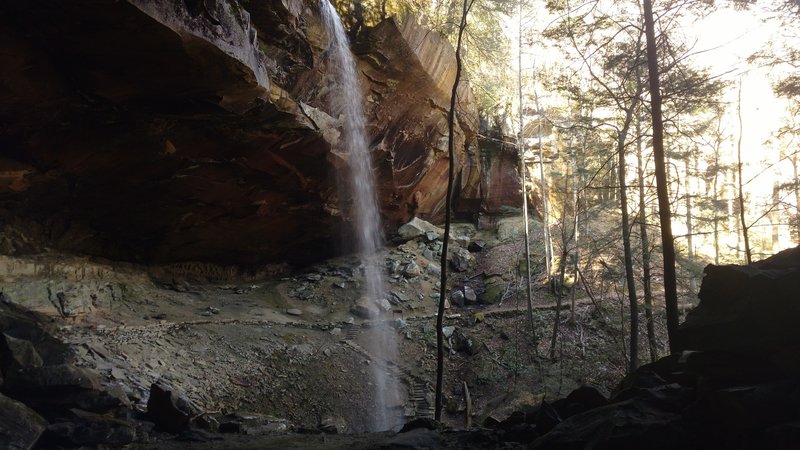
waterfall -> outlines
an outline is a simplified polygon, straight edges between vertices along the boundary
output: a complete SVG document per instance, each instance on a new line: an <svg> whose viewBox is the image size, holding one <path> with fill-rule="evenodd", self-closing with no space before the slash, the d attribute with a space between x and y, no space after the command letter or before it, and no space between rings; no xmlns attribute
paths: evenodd
<svg viewBox="0 0 800 450"><path fill-rule="evenodd" d="M357 236L357 247L365 272L366 295L369 301L378 302L386 297L383 279L380 250L383 242L380 225L380 219L371 158L368 146L363 109L363 97L347 35L338 14L328 0L321 0L321 9L323 24L329 37L328 50L328 71L333 81L329 93L331 114L342 119L341 150L348 155L350 178L347 183L353 203L352 214ZM389 406L398 399L396 382L391 380L387 372L388 366L395 360L396 350L393 331L387 328L385 321L370 328L369 345L368 351L377 359L371 363L374 394L374 404L373 419L370 425L373 431L387 430L395 426L398 419L390 414Z"/></svg>

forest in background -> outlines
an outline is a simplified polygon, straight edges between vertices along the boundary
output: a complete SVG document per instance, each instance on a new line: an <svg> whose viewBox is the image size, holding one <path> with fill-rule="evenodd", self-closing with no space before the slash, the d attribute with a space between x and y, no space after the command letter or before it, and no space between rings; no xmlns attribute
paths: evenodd
<svg viewBox="0 0 800 450"><path fill-rule="evenodd" d="M471 83L481 110L482 133L501 136L518 151L525 164L526 192L543 199L539 223L542 239L534 244L531 266L559 301L586 295L595 302L627 300L631 346L630 369L638 365L637 351L653 361L669 347L655 333L665 319L665 297L672 298L672 327L677 326L677 314L695 305L705 264L748 263L800 242L800 187L798 183L798 146L800 109L799 34L795 23L800 7L795 1L752 2L660 1L645 6L635 1L592 0L587 2L480 0L427 2L411 0L342 0L336 4L352 35L387 18L418 21L456 43L463 11L469 11L459 51L464 61L464 77ZM654 107L646 36L647 7L651 8L656 71L660 82L658 108ZM674 243L675 277L665 272L659 210L669 210L670 242ZM662 144L666 201L659 209L654 152L656 140ZM661 116L657 140L653 130L655 108ZM553 329L551 349L555 347L559 323ZM639 330L648 337L637 346ZM672 277L677 285L663 289Z"/></svg>

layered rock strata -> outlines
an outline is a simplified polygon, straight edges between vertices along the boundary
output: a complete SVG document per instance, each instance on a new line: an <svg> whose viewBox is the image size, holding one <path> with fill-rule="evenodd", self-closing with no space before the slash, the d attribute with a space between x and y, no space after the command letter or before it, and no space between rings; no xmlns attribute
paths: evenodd
<svg viewBox="0 0 800 450"><path fill-rule="evenodd" d="M349 201L339 196L336 173L348 170L347 152L338 145L338 119L326 111L328 83L325 67L327 38L319 26L317 2L310 0L247 2L209 1L44 1L5 3L0 7L0 124L0 253L21 254L53 249L147 263L195 260L244 264L278 261L305 262L345 249L337 237L348 221ZM366 99L367 120L384 221L389 230L415 215L435 221L443 217L447 167L447 119L454 53L449 43L406 19L401 27L391 19L361 33L354 44ZM465 151L477 134L477 113L468 84L460 86L456 143L458 172L467 167L462 183L470 196L476 197L474 150Z"/></svg>

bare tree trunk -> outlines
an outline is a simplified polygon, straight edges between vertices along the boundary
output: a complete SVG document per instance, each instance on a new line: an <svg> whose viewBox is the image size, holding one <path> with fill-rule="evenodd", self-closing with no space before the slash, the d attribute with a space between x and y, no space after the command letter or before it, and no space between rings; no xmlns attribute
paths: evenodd
<svg viewBox="0 0 800 450"><path fill-rule="evenodd" d="M519 124L520 128L518 145L520 178L522 190L522 208L523 212L524 228L526 267L526 276L527 312L532 342L535 350L537 347L537 340L534 322L532 302L531 263L527 200L526 173L526 166L524 161L525 147L523 103L522 74L522 2L520 1L518 5L519 11L519 27L520 33L518 43L518 84L519 106Z"/></svg>
<svg viewBox="0 0 800 450"><path fill-rule="evenodd" d="M769 214L769 218L771 230L771 238L769 248L770 252L775 252L779 244L779 234L780 218L779 209L775 206L780 204L780 187L776 181L773 185L772 199L773 211Z"/></svg>
<svg viewBox="0 0 800 450"><path fill-rule="evenodd" d="M443 241L441 263L440 294L436 320L437 352L437 366L435 396L435 407L434 414L437 421L441 421L444 361L443 321L446 297L448 246L451 222L452 196L455 168L455 138L454 133L457 93L462 69L461 48L463 32L467 25L467 14L472 4L470 0L464 0L456 47L456 71L451 93L450 106L448 117L448 149L449 165L445 213L445 227Z"/></svg>
<svg viewBox="0 0 800 450"><path fill-rule="evenodd" d="M620 293L618 289L616 280L614 280L613 284L616 296L619 301L620 311L620 323L621 351L623 359L626 363L626 364L630 365L628 357L626 350L627 350L625 339L626 334L625 329L625 316L624 305L625 307L624 295Z"/></svg>
<svg viewBox="0 0 800 450"><path fill-rule="evenodd" d="M684 161L685 174L684 177L685 202L686 212L687 241L687 257L689 261L694 261L693 223L691 181L690 183L691 171L691 155L687 155ZM691 294L693 295L697 292L696 279L690 269L689 277Z"/></svg>
<svg viewBox="0 0 800 450"><path fill-rule="evenodd" d="M737 193L738 178L737 173L737 168L733 167L732 166L729 174L731 182L729 189L730 192L729 201L730 219L729 228L732 222L732 228L736 237L735 257L739 259L742 252L741 247L742 243L741 232L741 221L739 217L739 197Z"/></svg>
<svg viewBox="0 0 800 450"><path fill-rule="evenodd" d="M653 306L651 283L650 246L646 220L645 181L642 148L642 142L641 119L637 118L636 126L637 144L637 168L639 188L640 234L642 253L642 280L645 310L646 325L650 356L651 362L655 362L658 358L658 350L654 327Z"/></svg>
<svg viewBox="0 0 800 450"><path fill-rule="evenodd" d="M792 157L791 160L793 168L795 184L794 188L795 198L795 206L796 210L795 215L794 234L793 234L795 243L800 243L800 179L798 176L798 157L796 152Z"/></svg>
<svg viewBox="0 0 800 450"><path fill-rule="evenodd" d="M556 344L560 326L560 312L564 295L563 288L569 248L569 243L573 236L567 232L567 220L566 207L561 216L561 252L558 264L558 274L551 286L551 288L556 297L556 309L550 346L549 354L551 359L555 359ZM567 177L564 177L564 191L566 192ZM571 148L571 141L569 145Z"/></svg>
<svg viewBox="0 0 800 450"><path fill-rule="evenodd" d="M720 238L719 225L720 220L719 213L719 204L720 204L718 188L719 161L721 142L721 133L720 129L721 125L721 113L718 120L717 137L714 150L713 185L713 228L714 250L714 264L719 266L720 256L720 247L719 236Z"/></svg>
<svg viewBox="0 0 800 450"><path fill-rule="evenodd" d="M570 160L572 187L572 198L574 210L573 232L574 246L574 278L571 295L571 303L570 307L571 315L570 319L573 324L575 323L575 299L580 267L580 250L579 241L580 233L579 228L580 222L579 218L580 214L579 200L577 188L578 184L578 177L575 153L570 145ZM586 149L586 132L584 132L583 143L582 145L584 153Z"/></svg>
<svg viewBox="0 0 800 450"><path fill-rule="evenodd" d="M538 130L539 160L540 177L542 197L543 219L543 235L545 247L545 258L548 286L550 283L552 273L553 255L552 242L550 234L549 223L549 204L547 184L547 180L545 177L543 154L543 115L540 107L538 94L535 88L534 93L535 105L537 109L538 119Z"/></svg>
<svg viewBox="0 0 800 450"><path fill-rule="evenodd" d="M662 242L665 298L668 337L671 351L677 351L677 334L679 322L675 265L675 251L671 226L671 216L666 173L665 156L663 135L664 131L662 115L662 104L655 37L655 27L651 0L643 0L645 29L647 45L647 56L652 116L653 146Z"/></svg>
<svg viewBox="0 0 800 450"><path fill-rule="evenodd" d="M555 315L554 319L549 352L549 356L551 360L555 360L555 355L558 333L559 335L560 321L560 316L562 301L562 292L556 292L556 300ZM562 256L564 253L562 251ZM563 267L561 269L563 272Z"/></svg>
<svg viewBox="0 0 800 450"><path fill-rule="evenodd" d="M624 254L624 261L630 313L630 344L629 373L635 371L638 366L638 305L633 268L630 232L626 177L625 146L628 133L639 101L638 92L626 113L624 124L618 136L617 142L618 164L618 173L620 208L622 219L622 231Z"/></svg>
<svg viewBox="0 0 800 450"><path fill-rule="evenodd" d="M742 176L742 168L743 164L741 155L741 151L743 130L743 125L741 109L741 100L742 82L740 78L738 94L737 111L739 126L739 136L737 146L738 188L739 209L742 234L744 240L746 263L751 265L751 253L748 228L745 218L745 211Z"/></svg>
<svg viewBox="0 0 800 450"><path fill-rule="evenodd" d="M617 161L611 161L610 168L607 181L605 190L606 192L606 201L616 201L616 191L615 187L617 180L618 176L618 172Z"/></svg>

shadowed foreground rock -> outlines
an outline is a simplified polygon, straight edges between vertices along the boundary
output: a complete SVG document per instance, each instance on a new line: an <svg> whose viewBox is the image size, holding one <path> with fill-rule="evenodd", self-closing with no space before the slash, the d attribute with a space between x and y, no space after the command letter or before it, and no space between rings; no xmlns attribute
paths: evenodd
<svg viewBox="0 0 800 450"><path fill-rule="evenodd" d="M0 307L0 391L0 445L4 448L30 448L35 444L39 448L94 446L101 445L122 446L147 437L147 430L153 426L136 420L127 397L119 386L103 380L97 372L73 365L74 356L70 348L52 337L46 324L47 319L9 303L2 303Z"/></svg>
<svg viewBox="0 0 800 450"><path fill-rule="evenodd" d="M539 426L537 431L545 434L534 443L533 448L552 449L675 449L800 449L799 421L800 381L797 376L800 362L800 296L800 246L748 266L707 266L700 294L701 302L680 328L680 342L683 352L642 367L622 381L608 405L560 420L551 430Z"/></svg>
<svg viewBox="0 0 800 450"><path fill-rule="evenodd" d="M32 410L23 404L0 394L0 447L5 448L16 448L27 449L33 446L47 426L47 422Z"/></svg>
<svg viewBox="0 0 800 450"><path fill-rule="evenodd" d="M779 253L771 257L748 266L726 265L718 266L710 265L705 268L705 276L699 293L700 305L688 314L680 329L679 338L680 348L688 350L712 350L736 353L767 360L791 374L800 375L800 325L800 246Z"/></svg>

